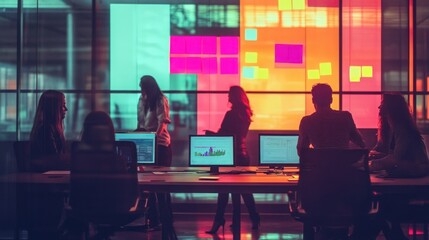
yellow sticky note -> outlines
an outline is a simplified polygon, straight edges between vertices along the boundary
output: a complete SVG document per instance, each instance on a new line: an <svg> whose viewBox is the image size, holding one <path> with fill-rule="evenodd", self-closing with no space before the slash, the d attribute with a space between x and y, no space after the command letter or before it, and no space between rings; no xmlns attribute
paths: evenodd
<svg viewBox="0 0 429 240"><path fill-rule="evenodd" d="M320 75L323 76L327 76L332 75L332 64L329 62L323 62L319 64Z"/></svg>
<svg viewBox="0 0 429 240"><path fill-rule="evenodd" d="M372 66L362 66L362 77L373 77L373 70Z"/></svg>
<svg viewBox="0 0 429 240"><path fill-rule="evenodd" d="M361 67L359 66L350 66L349 72L350 78L350 82L360 82L361 74Z"/></svg>
<svg viewBox="0 0 429 240"><path fill-rule="evenodd" d="M292 4L291 0L278 0L278 5L279 11L290 10L292 10Z"/></svg>
<svg viewBox="0 0 429 240"><path fill-rule="evenodd" d="M305 10L305 1L303 0L292 0L292 9L295 10Z"/></svg>
<svg viewBox="0 0 429 240"><path fill-rule="evenodd" d="M257 63L257 60L258 56L257 52L246 52L245 55L245 63Z"/></svg>
<svg viewBox="0 0 429 240"><path fill-rule="evenodd" d="M268 79L269 77L269 69L267 68L258 68L257 71L257 78L260 79Z"/></svg>
<svg viewBox="0 0 429 240"><path fill-rule="evenodd" d="M310 80L315 80L320 79L320 75L319 70L318 70L312 69L314 70L308 70L307 73L307 78Z"/></svg>

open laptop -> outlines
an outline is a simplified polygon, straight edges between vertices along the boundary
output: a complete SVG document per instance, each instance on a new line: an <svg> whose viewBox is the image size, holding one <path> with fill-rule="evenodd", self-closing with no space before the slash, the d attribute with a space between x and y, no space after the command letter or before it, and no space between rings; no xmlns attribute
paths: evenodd
<svg viewBox="0 0 429 240"><path fill-rule="evenodd" d="M259 134L259 166L265 166L271 169L279 168L286 170L290 170L291 172L298 171L299 161L299 157L297 153L297 145L299 134Z"/></svg>
<svg viewBox="0 0 429 240"><path fill-rule="evenodd" d="M115 141L131 141L135 143L137 151L137 165L157 165L156 142L156 132L115 132Z"/></svg>

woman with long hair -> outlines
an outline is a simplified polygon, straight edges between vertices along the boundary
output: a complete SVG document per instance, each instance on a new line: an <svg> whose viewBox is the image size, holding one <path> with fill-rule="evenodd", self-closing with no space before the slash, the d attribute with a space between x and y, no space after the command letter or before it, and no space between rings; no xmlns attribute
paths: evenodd
<svg viewBox="0 0 429 240"><path fill-rule="evenodd" d="M231 86L228 95L228 100L231 104L231 110L227 111L222 122L221 127L218 132L218 134L231 134L235 136L236 165L241 166L249 166L250 161L246 145L246 138L253 114L250 105L249 100L244 89L239 86ZM229 193L219 193L218 195L217 208L215 218L211 230L205 232L211 234L215 234L220 226L224 227L225 221L224 215L226 207L228 203ZM241 195L248 210L250 218L252 222L252 230L258 230L260 222L260 217L256 210L255 201L253 195L249 193L250 194L241 194ZM233 228L235 223L231 224Z"/></svg>
<svg viewBox="0 0 429 240"><path fill-rule="evenodd" d="M149 75L143 75L140 80L141 95L138 104L138 122L137 131L145 131L156 132L157 136L157 165L164 166L171 166L172 160L172 152L170 135L166 126L171 123L170 117L168 100L161 90L156 81L155 78ZM174 233L173 225L171 203L171 197L169 193L151 193L149 196L149 207L148 211L149 227L158 229L160 220L165 232ZM157 201L159 205L159 214L161 219L158 219L158 214Z"/></svg>
<svg viewBox="0 0 429 240"><path fill-rule="evenodd" d="M402 95L390 93L383 95L379 113L379 121L378 142L376 146L370 153L370 157L374 158L370 163L370 167L371 171L377 171L382 170L386 171L388 177L409 178L423 177L429 174L429 162L424 142L410 112L408 105ZM407 196L395 194L383 194L380 203L380 216L384 219L383 231L387 239L407 239L404 235L400 224L397 220L397 216L404 215L408 210L407 206L410 200ZM380 155L382 157L377 159Z"/></svg>
<svg viewBox="0 0 429 240"><path fill-rule="evenodd" d="M429 172L429 162L426 150L426 147L410 112L408 105L402 95L396 94L384 94L382 100L380 107L379 120L380 118L378 142L385 146L384 148L387 154L385 157L371 161L370 166L371 170L386 170L389 175L393 177L419 177L426 176Z"/></svg>
<svg viewBox="0 0 429 240"><path fill-rule="evenodd" d="M31 171L42 172L53 170L62 170L69 169L70 160L66 148L64 133L64 125L63 123L67 110L65 97L63 93L55 90L48 90L43 92L39 100L37 107L33 125L30 136L30 163ZM55 191L48 194L35 194L31 191L26 193L26 199L31 199L28 209L29 218L28 220L31 224L29 231L29 238L34 239L59 239L58 225L60 221L63 207L63 203L64 193Z"/></svg>
<svg viewBox="0 0 429 240"><path fill-rule="evenodd" d="M66 154L66 147L64 133L64 120L67 110L65 97L63 93L55 90L46 90L40 97L36 112L32 129L30 135L30 142L31 166L33 170L38 171L56 170L68 167L68 158Z"/></svg>
<svg viewBox="0 0 429 240"><path fill-rule="evenodd" d="M171 122L170 117L168 100L162 92L153 76L146 75L141 77L140 81L141 95L138 104L138 122L137 131L149 131L157 133L158 161L158 165L166 166L170 166L172 161L172 155L170 135L166 126Z"/></svg>

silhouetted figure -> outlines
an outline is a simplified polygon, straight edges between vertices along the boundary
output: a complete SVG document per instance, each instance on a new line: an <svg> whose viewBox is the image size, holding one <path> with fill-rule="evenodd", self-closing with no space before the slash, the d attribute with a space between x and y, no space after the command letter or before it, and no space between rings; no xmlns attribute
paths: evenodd
<svg viewBox="0 0 429 240"><path fill-rule="evenodd" d="M157 157L158 165L163 166L171 166L172 160L172 153L170 137L167 126L171 122L170 117L168 100L162 92L154 78L148 75L143 75L140 80L141 95L138 104L138 120L137 131L145 131L156 132L157 136ZM163 236L168 239L175 238L173 226L171 203L171 198L170 193L157 193L149 195L149 206L148 213L149 223L151 228L158 228L159 220L162 224ZM159 206L159 210L160 220L158 219L158 211L157 206Z"/></svg>
<svg viewBox="0 0 429 240"><path fill-rule="evenodd" d="M370 157L374 159L370 163L370 170L373 171L385 170L388 177L408 178L423 177L429 175L429 162L424 142L410 112L408 105L402 95L396 94L384 94L379 109L379 120L378 143L370 153ZM384 232L388 239L407 239L404 235L401 228L400 223L395 220L389 219L392 213L396 214L400 216L402 211L407 211L406 205L408 204L409 197L403 195L387 194L383 194L380 204L380 214L386 218L391 228Z"/></svg>
<svg viewBox="0 0 429 240"><path fill-rule="evenodd" d="M377 153L381 151L386 151L387 156L371 161L370 170L386 170L389 175L393 177L419 177L426 176L429 172L429 162L426 150L426 147L409 110L408 105L402 95L396 94L384 94L380 107L379 118L380 120L378 142L377 147L371 151L371 155L378 155Z"/></svg>
<svg viewBox="0 0 429 240"><path fill-rule="evenodd" d="M33 125L30 136L30 147L31 171L42 172L53 170L60 170L69 169L69 155L66 150L63 121L67 111L65 97L63 93L55 90L46 90L41 96L39 100ZM26 189L25 194L28 212L29 234L29 239L58 239L59 236L58 225L60 221L63 207L63 191L46 191L42 188L33 187Z"/></svg>
<svg viewBox="0 0 429 240"><path fill-rule="evenodd" d="M253 113L250 106L249 100L244 90L239 86L231 86L228 95L228 100L231 104L231 110L227 111L221 124L221 128L219 129L218 134L223 134L234 135L235 139L236 160L237 166L249 166L250 161L246 145L246 138ZM225 221L224 215L226 207L228 203L229 193L219 193L218 195L217 208L215 217L212 228L206 233L215 234L220 226L224 227ZM260 222L260 217L256 210L255 201L252 194L243 194L241 195L248 210L250 218L252 222L252 230L258 230ZM237 223L233 222L232 227Z"/></svg>
<svg viewBox="0 0 429 240"><path fill-rule="evenodd" d="M64 94L58 91L52 90L47 90L42 95L39 100L33 125L30 135L31 170L41 172L52 170L68 169L69 163L69 156L66 152L66 146L64 134L64 126L63 121L67 111L66 103Z"/></svg>
<svg viewBox="0 0 429 240"><path fill-rule="evenodd" d="M297 147L298 155L301 155L303 151L311 147L316 148L349 148L350 141L351 142L364 149L365 145L360 134L357 129L353 119L351 113L347 111L340 111L331 109L332 99L332 88L327 84L318 83L312 87L312 101L315 108L315 112L308 116L302 117L299 128L299 137ZM312 239L314 235L314 231L313 227L307 224L303 227L307 239ZM360 232L364 231L366 235L368 231L366 226L360 226L359 224Z"/></svg>
<svg viewBox="0 0 429 240"><path fill-rule="evenodd" d="M310 145L315 148L348 148L350 141L362 148L366 147L361 136L356 127L354 121L350 112L334 110L330 106L332 102L332 88L327 84L322 84L320 83L313 86L312 91L312 99L316 112L310 115L303 117L300 123L299 130L299 136L297 148L299 156L304 149L311 147Z"/></svg>

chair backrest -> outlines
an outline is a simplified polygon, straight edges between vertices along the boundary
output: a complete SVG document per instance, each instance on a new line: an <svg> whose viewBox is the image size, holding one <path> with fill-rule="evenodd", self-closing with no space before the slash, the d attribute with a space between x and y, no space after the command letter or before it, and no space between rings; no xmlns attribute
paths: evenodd
<svg viewBox="0 0 429 240"><path fill-rule="evenodd" d="M73 210L79 213L79 215L91 221L100 222L109 218L109 216L120 214L126 214L133 205L138 195L138 184L136 166L133 171L128 171L128 161L132 161L131 165L136 165L136 158L125 159L117 155L117 145L100 145L95 147L81 142L74 142L72 145L72 152L70 199L70 204ZM131 151L136 152L136 148L133 142L119 143L123 147L127 147Z"/></svg>
<svg viewBox="0 0 429 240"><path fill-rule="evenodd" d="M309 149L304 152L300 158L300 176L298 184L298 191L303 209L317 221L326 221L341 217L357 218L367 214L371 206L371 199L372 193L368 167L368 150L358 149Z"/></svg>
<svg viewBox="0 0 429 240"><path fill-rule="evenodd" d="M31 170L31 165L30 160L31 162L30 151L30 141L26 140L28 141L15 141L13 144L15 156L17 167L18 172L30 172Z"/></svg>

